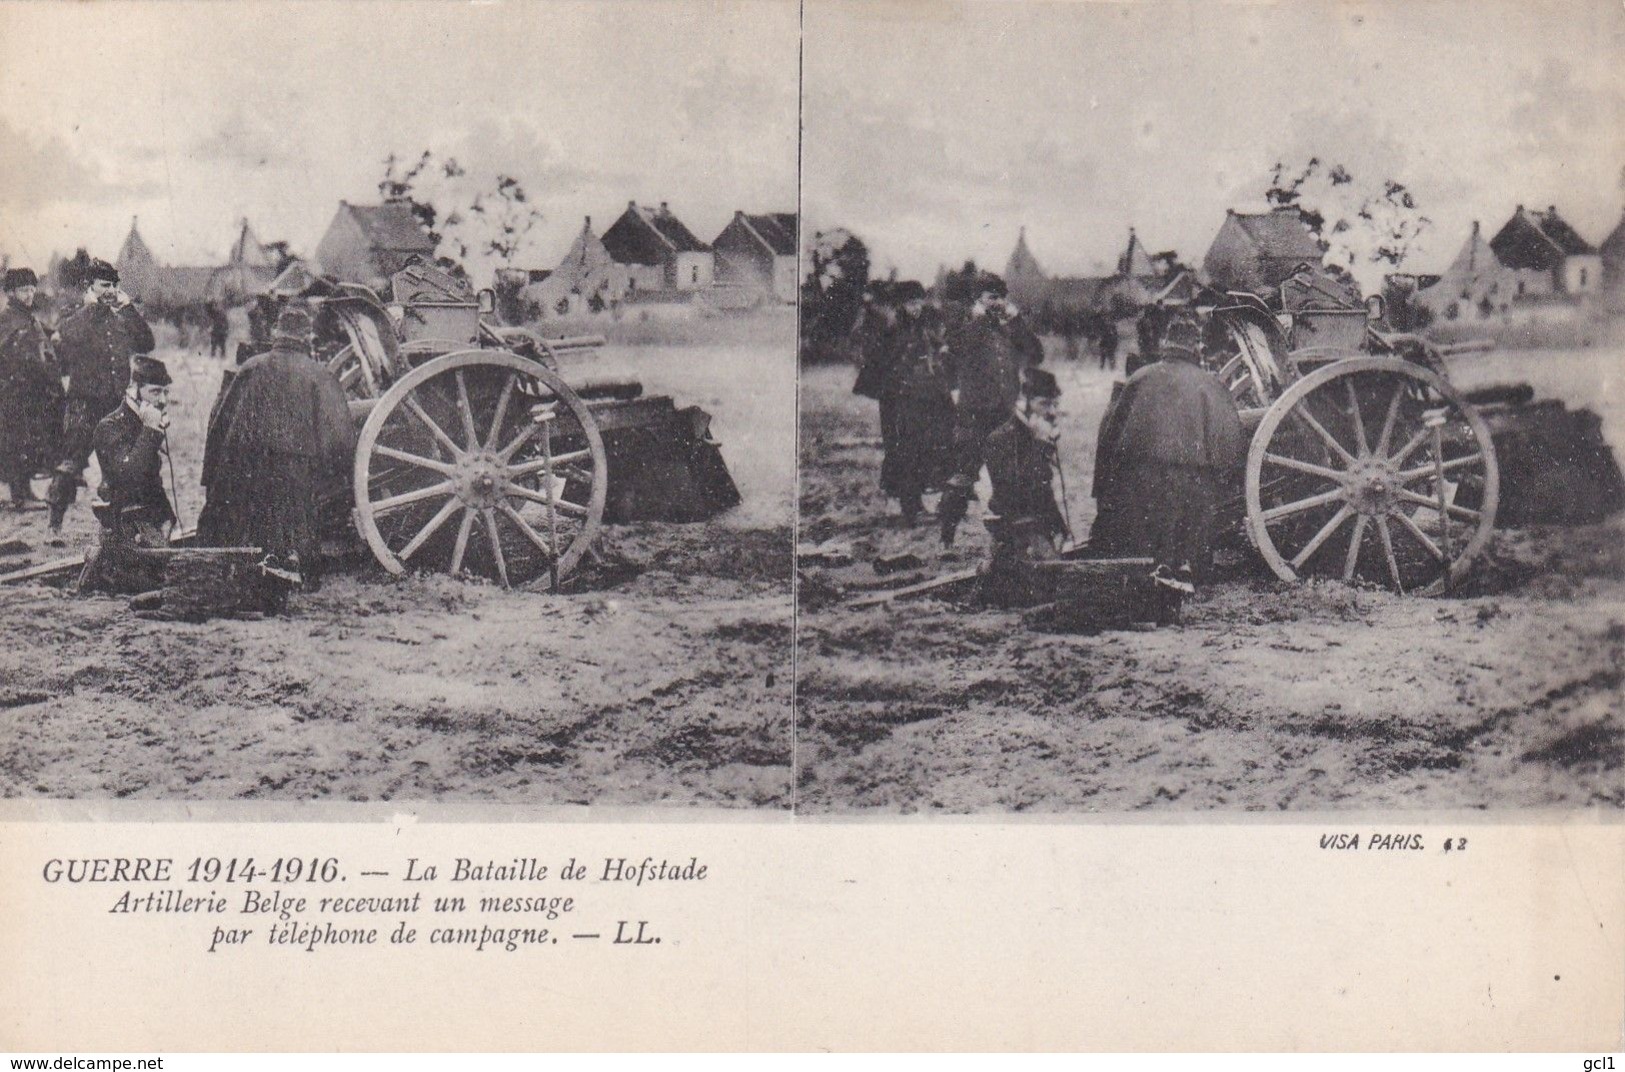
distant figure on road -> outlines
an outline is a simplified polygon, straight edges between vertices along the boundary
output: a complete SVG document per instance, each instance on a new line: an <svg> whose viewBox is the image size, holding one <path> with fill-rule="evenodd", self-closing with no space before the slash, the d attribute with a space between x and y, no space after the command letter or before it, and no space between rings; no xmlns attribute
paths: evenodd
<svg viewBox="0 0 1625 1072"><path fill-rule="evenodd" d="M29 509L41 506L30 483L36 473L49 469L58 459L57 442L61 417L61 387L46 331L33 309L38 280L32 269L14 268L4 272L5 307L0 312L0 480L9 486L11 502L16 509Z"/></svg>
<svg viewBox="0 0 1625 1072"><path fill-rule="evenodd" d="M1210 560L1216 510L1224 489L1242 465L1245 443L1235 403L1218 379L1199 367L1199 334L1194 324L1181 320L1172 323L1160 346L1161 360L1133 374L1103 420L1098 441L1094 492L1100 507L1090 538L1091 549L1109 554L1151 557L1154 561L1154 579L1178 599L1193 593L1195 580L1205 576Z"/></svg>
<svg viewBox="0 0 1625 1072"><path fill-rule="evenodd" d="M1117 366L1117 352L1120 340L1115 320L1109 315L1104 318L1098 338L1099 354L1099 368L1115 370Z"/></svg>
<svg viewBox="0 0 1625 1072"><path fill-rule="evenodd" d="M90 263L83 306L61 324L59 354L68 381L60 447L61 457L47 495L51 510L49 527L52 534L59 534L68 507L74 502L93 448L93 439L98 422L121 407L131 374L132 357L150 353L155 345L154 335L128 295L119 286L119 274L112 265L98 258Z"/></svg>
<svg viewBox="0 0 1625 1072"><path fill-rule="evenodd" d="M229 333L229 322L225 309L217 302L212 302L207 306L210 334L210 357L224 359L226 356L226 345Z"/></svg>

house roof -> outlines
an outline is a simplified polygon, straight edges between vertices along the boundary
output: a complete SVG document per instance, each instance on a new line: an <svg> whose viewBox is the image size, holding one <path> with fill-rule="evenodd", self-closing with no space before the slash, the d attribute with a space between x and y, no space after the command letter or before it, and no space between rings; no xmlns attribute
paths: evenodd
<svg viewBox="0 0 1625 1072"><path fill-rule="evenodd" d="M1143 245L1140 241L1134 228L1130 226L1127 246L1124 253L1119 257L1117 271L1119 275L1141 278L1155 275L1155 270Z"/></svg>
<svg viewBox="0 0 1625 1072"><path fill-rule="evenodd" d="M133 218L130 230L116 259L117 264L126 266L135 263L155 265L157 261L150 248L138 231L137 220Z"/></svg>
<svg viewBox="0 0 1625 1072"><path fill-rule="evenodd" d="M755 215L742 213L735 214L746 226L775 256L794 256L797 252L797 213L771 213Z"/></svg>
<svg viewBox="0 0 1625 1072"><path fill-rule="evenodd" d="M677 253L708 251L710 247L698 239L669 209L665 203L653 209L630 202L626 210L604 234L601 240L615 262L651 265L664 263Z"/></svg>
<svg viewBox="0 0 1625 1072"><path fill-rule="evenodd" d="M228 260L229 264L253 267L275 267L274 258L253 233L245 217L242 223L238 236L233 244Z"/></svg>
<svg viewBox="0 0 1625 1072"><path fill-rule="evenodd" d="M1316 239L1304 223L1297 209L1283 206L1266 213L1248 214L1231 212L1232 216L1263 256L1319 262L1323 254Z"/></svg>
<svg viewBox="0 0 1625 1072"><path fill-rule="evenodd" d="M1622 216L1621 222L1615 228L1604 240L1597 249L1604 259L1613 265L1625 261L1625 216Z"/></svg>
<svg viewBox="0 0 1625 1072"><path fill-rule="evenodd" d="M406 202L390 202L380 205L355 205L341 201L341 207L349 212L356 221L370 246L375 249L396 252L417 252L432 253L437 245Z"/></svg>
<svg viewBox="0 0 1625 1072"><path fill-rule="evenodd" d="M1018 240L1005 268L1005 279L1020 278L1041 279L1045 278L1045 274L1027 244L1025 238L1025 226L1018 231Z"/></svg>
<svg viewBox="0 0 1625 1072"><path fill-rule="evenodd" d="M1497 258L1506 267L1524 270L1548 270L1559 266L1567 256L1593 254L1597 251L1582 239L1552 206L1545 212L1529 211L1519 204L1510 219L1489 243Z"/></svg>

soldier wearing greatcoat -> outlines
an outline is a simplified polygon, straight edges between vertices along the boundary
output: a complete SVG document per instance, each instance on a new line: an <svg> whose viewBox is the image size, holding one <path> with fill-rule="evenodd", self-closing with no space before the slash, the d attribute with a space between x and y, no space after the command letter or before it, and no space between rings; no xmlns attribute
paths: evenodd
<svg viewBox="0 0 1625 1072"><path fill-rule="evenodd" d="M1099 510L1089 544L1100 552L1153 558L1156 582L1178 596L1188 596L1209 562L1218 504L1241 468L1246 443L1234 399L1216 377L1200 368L1200 336L1195 324L1176 319L1160 343L1160 359L1131 376L1103 419L1097 446L1095 489Z"/></svg>
<svg viewBox="0 0 1625 1072"><path fill-rule="evenodd" d="M103 260L94 260L90 266L84 306L61 324L59 354L68 382L61 441L61 457L48 493L51 532L60 532L63 517L77 495L92 449L97 423L120 408L130 379L132 357L150 352L156 346L152 332L127 294L120 288L118 270Z"/></svg>
<svg viewBox="0 0 1625 1072"><path fill-rule="evenodd" d="M61 389L47 332L35 314L33 306L38 280L33 270L18 267L4 272L5 307L0 312L0 481L8 485L13 506L19 509L39 506L30 484L35 474L49 469L57 461L56 444L61 412Z"/></svg>

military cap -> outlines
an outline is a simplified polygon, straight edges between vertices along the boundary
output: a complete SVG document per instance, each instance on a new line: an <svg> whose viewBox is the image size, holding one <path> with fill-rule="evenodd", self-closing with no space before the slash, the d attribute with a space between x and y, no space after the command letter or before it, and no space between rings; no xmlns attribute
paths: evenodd
<svg viewBox="0 0 1625 1072"><path fill-rule="evenodd" d="M1056 377L1045 369L1029 368L1024 371L1025 381L1025 394L1031 399L1056 399L1060 397L1061 391Z"/></svg>
<svg viewBox="0 0 1625 1072"><path fill-rule="evenodd" d="M6 270L4 275L3 288L8 291L27 286L38 286L38 278L32 270L27 268L15 268Z"/></svg>
<svg viewBox="0 0 1625 1072"><path fill-rule="evenodd" d="M116 284L120 281L119 273L113 265L106 261L98 258L91 261L86 274L87 287L90 282L104 280Z"/></svg>
<svg viewBox="0 0 1625 1072"><path fill-rule="evenodd" d="M311 340L313 323L310 313L302 304L289 304L280 311L273 333L273 341L286 340L300 346L308 346Z"/></svg>
<svg viewBox="0 0 1625 1072"><path fill-rule="evenodd" d="M168 386L173 382L164 362L148 355L136 355L131 358L131 383L137 386Z"/></svg>
<svg viewBox="0 0 1625 1072"><path fill-rule="evenodd" d="M1164 354L1194 359L1199 356L1201 341L1200 332L1196 324L1188 319L1180 318L1171 322L1165 331L1161 345Z"/></svg>

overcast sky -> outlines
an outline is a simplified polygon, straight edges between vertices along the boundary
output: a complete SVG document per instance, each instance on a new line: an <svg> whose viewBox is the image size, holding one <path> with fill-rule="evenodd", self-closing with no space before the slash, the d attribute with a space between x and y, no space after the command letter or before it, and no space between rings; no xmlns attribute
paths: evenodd
<svg viewBox="0 0 1625 1072"><path fill-rule="evenodd" d="M1023 223L1038 261L1052 274L1109 272L1132 223L1152 250L1173 248L1198 263L1229 208L1260 202L1272 162L1318 156L1374 183L1390 177L1410 185L1435 228L1410 262L1417 271L1443 266L1461 246L1475 217L1497 228L1518 204L1554 204L1594 244L1620 221L1625 158L1625 8L1618 0L1335 3L972 3L809 0L806 10L803 205L808 229L844 224L869 242L878 266L929 279L937 264L972 258L1001 271Z"/></svg>
<svg viewBox="0 0 1625 1072"><path fill-rule="evenodd" d="M600 233L630 200L666 202L707 242L735 211L789 211L795 209L798 10L794 0L662 3L643 0L581 4L505 1L472 3L0 3L0 250L42 267L51 252L87 245L94 255L114 257L134 215L161 261L211 264L223 258L244 214L263 240L289 239L298 252L311 253L340 201L376 202L382 160L391 150L412 157L426 148L455 156L476 174L511 173L526 185L546 216L534 243L543 264L555 264L588 213Z"/></svg>

